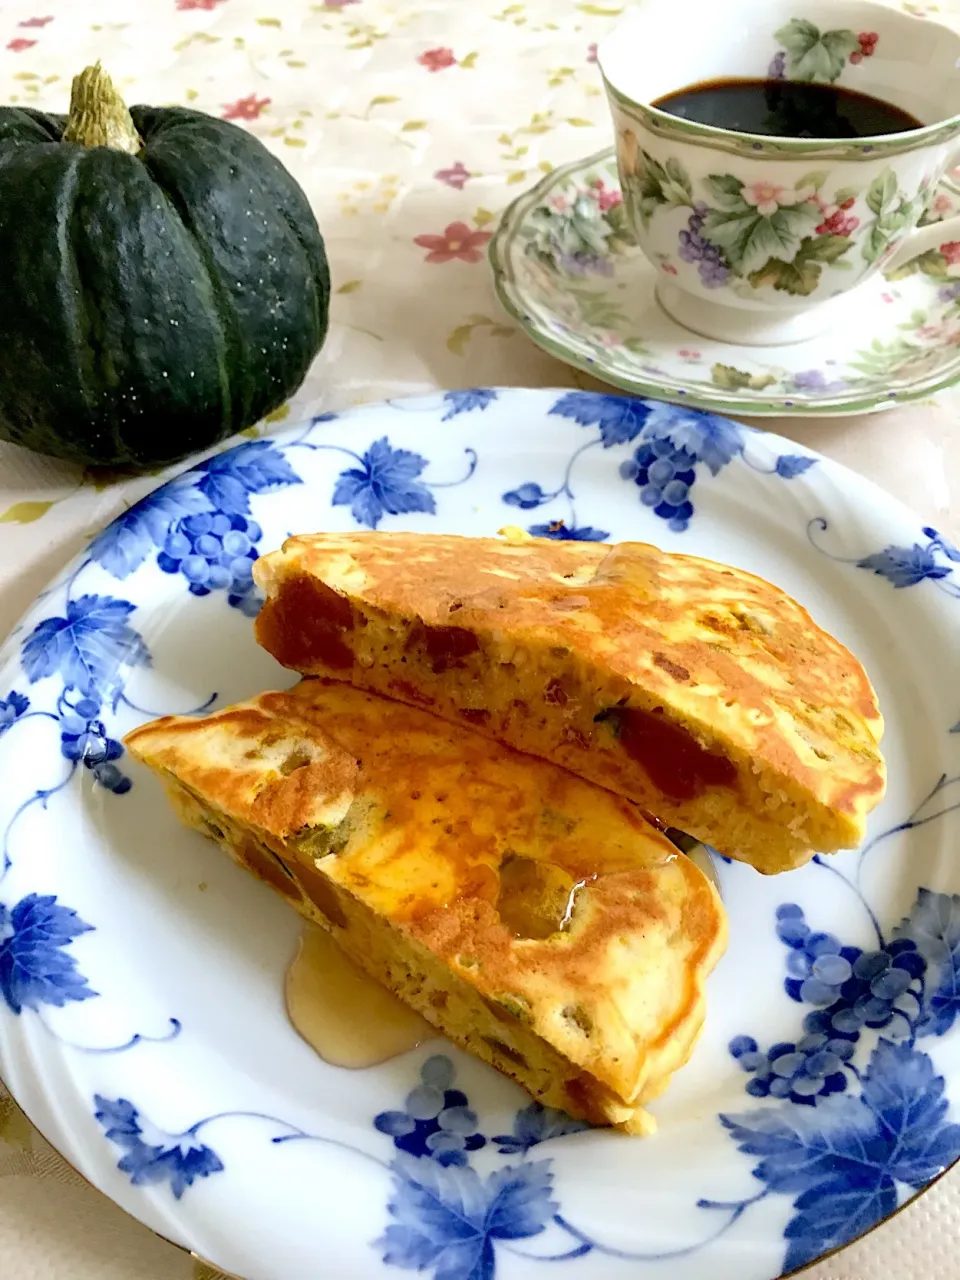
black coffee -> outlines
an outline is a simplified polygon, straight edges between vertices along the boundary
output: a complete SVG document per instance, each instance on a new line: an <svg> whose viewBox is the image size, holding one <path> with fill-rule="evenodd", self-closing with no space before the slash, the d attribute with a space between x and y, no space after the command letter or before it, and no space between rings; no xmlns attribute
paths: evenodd
<svg viewBox="0 0 960 1280"><path fill-rule="evenodd" d="M653 105L670 114L690 121L751 134L798 138L833 139L877 136L923 128L922 122L900 108L877 98L849 89L826 84L796 82L774 79L719 79L692 85L670 93L655 101Z"/></svg>

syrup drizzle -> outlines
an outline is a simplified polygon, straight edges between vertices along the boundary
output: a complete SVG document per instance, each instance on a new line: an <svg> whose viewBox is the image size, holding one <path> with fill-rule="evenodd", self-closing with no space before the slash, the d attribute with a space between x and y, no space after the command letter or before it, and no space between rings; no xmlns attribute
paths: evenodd
<svg viewBox="0 0 960 1280"><path fill-rule="evenodd" d="M334 1066L355 1069L370 1068L409 1051L438 1034L430 1025L387 990L356 968L330 935L314 925L305 925L298 951L287 972L285 985L286 1007L293 1027L324 1061Z"/></svg>

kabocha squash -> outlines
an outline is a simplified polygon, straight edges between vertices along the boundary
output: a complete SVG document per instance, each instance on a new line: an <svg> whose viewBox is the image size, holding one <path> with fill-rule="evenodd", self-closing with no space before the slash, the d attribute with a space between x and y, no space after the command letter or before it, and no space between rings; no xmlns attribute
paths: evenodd
<svg viewBox="0 0 960 1280"><path fill-rule="evenodd" d="M282 403L301 383L327 332L329 276L323 241L305 195L293 177L254 137L233 124L180 107L125 106L99 64L76 77L67 118L24 108L0 108L0 438L83 464L141 470L181 459L247 426Z"/></svg>

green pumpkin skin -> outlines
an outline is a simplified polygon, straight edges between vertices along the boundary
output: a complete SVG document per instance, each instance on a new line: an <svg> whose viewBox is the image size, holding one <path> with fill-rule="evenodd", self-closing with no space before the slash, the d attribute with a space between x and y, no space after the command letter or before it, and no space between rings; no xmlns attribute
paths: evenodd
<svg viewBox="0 0 960 1280"><path fill-rule="evenodd" d="M244 429L281 404L302 382L327 333L330 282L323 241L303 189L256 138L235 125L189 109L134 106L129 110L144 145L138 154L60 141L66 117L0 106L0 369L0 438L81 464L146 471L181 459Z"/></svg>

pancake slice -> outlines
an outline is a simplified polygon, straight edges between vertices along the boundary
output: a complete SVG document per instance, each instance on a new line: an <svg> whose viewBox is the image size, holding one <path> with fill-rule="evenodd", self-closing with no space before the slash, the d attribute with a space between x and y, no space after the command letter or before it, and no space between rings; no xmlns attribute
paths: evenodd
<svg viewBox="0 0 960 1280"><path fill-rule="evenodd" d="M130 753L158 774L179 814L333 935L354 963L405 1001L454 1042L516 1080L539 1101L595 1123L644 1134L654 1126L643 1105L660 1093L691 1052L704 1020L704 982L726 946L726 916L717 893L702 872L625 801L545 762L517 754L462 726L452 726L423 711L334 682L307 680L288 693L272 692L203 718L168 717L138 728L125 739Z"/></svg>
<svg viewBox="0 0 960 1280"><path fill-rule="evenodd" d="M783 591L743 571L638 543L610 545L513 536L503 540L401 533L333 533L289 538L282 549L255 562L253 575L268 597L255 628L258 640L280 663L302 673L332 677L424 707L522 751L556 763L637 803L659 819L766 873L789 870L818 853L854 847L863 839L866 817L885 792L885 766L878 746L883 727L875 693L859 661Z"/></svg>

